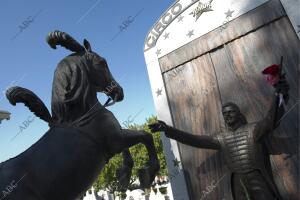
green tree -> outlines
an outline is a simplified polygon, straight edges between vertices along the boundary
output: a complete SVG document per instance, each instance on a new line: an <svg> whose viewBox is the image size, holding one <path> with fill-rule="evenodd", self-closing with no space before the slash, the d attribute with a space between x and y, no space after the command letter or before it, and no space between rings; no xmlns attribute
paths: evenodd
<svg viewBox="0 0 300 200"><path fill-rule="evenodd" d="M121 154L119 154L114 156L104 168L102 172L94 184L95 191L104 190L108 191L115 195L119 195L123 196L124 195L120 190L116 176L117 169L121 166L122 162L122 158ZM148 129L148 124L157 122L157 118L154 116L150 116L152 117L146 119L146 122L141 125L135 124L129 125L128 128L132 130L143 130L153 135L154 142L157 152L160 163L161 168L157 175L160 176L167 176L168 173L167 168L165 156L163 151L163 147L159 132L152 134L149 127ZM134 166L132 171L132 175L129 187L129 189L134 189L138 186L134 184L138 177L138 169L142 168L146 163L148 159L148 154L146 148L141 143L130 148L130 151L134 161Z"/></svg>

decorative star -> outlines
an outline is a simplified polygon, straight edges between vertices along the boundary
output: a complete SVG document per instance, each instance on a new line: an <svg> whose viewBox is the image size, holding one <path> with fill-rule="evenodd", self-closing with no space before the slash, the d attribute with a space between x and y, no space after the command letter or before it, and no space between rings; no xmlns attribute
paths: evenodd
<svg viewBox="0 0 300 200"><path fill-rule="evenodd" d="M173 159L173 166L178 168L179 167L181 162L177 160L177 158Z"/></svg>
<svg viewBox="0 0 300 200"><path fill-rule="evenodd" d="M157 97L161 95L162 95L162 89L158 88L157 92L156 90Z"/></svg>
<svg viewBox="0 0 300 200"><path fill-rule="evenodd" d="M234 11L231 11L230 9L225 13L226 17L227 18L233 17L232 16L232 15Z"/></svg>
<svg viewBox="0 0 300 200"><path fill-rule="evenodd" d="M194 35L194 30L192 30L188 32L187 36L190 38Z"/></svg>
<svg viewBox="0 0 300 200"><path fill-rule="evenodd" d="M196 21L195 19L196 22L200 16L205 12L213 11L213 9L211 9L211 2L214 0L211 0L207 3L202 3L200 0L198 6L193 10L194 11L189 14L194 16L192 17L196 17Z"/></svg>
<svg viewBox="0 0 300 200"><path fill-rule="evenodd" d="M158 57L161 53L161 49L157 49L156 54Z"/></svg>
<svg viewBox="0 0 300 200"><path fill-rule="evenodd" d="M184 21L183 20L184 16L180 15L178 18L178 22Z"/></svg>
<svg viewBox="0 0 300 200"><path fill-rule="evenodd" d="M163 36L165 40L169 38L169 34L171 33L165 33Z"/></svg>

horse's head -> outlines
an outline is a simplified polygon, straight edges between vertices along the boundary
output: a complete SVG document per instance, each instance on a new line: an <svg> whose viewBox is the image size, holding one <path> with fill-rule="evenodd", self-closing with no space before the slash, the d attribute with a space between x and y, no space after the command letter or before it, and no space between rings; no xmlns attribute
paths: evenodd
<svg viewBox="0 0 300 200"><path fill-rule="evenodd" d="M90 62L91 77L91 82L95 87L98 92L103 92L105 93L113 99L117 101L119 101L123 100L124 96L122 87L116 82L111 73L108 67L106 60L102 57L97 54L97 53L93 52L90 44L85 38L84 40L84 45L85 51ZM101 77L103 78L98 79L99 75L103 76ZM98 76L93 76L93 75L97 75Z"/></svg>
<svg viewBox="0 0 300 200"><path fill-rule="evenodd" d="M108 67L106 60L102 57L97 54L98 53L93 52L90 44L85 38L82 46L81 44L80 44L69 35L66 33L58 31L54 31L49 34L46 39L48 44L53 48L56 49L56 45L60 45L78 54L79 55L83 55L86 60L87 66L89 73L89 81L97 92L104 92L109 96L116 101L122 101L124 97L123 90L121 86L116 82L111 73Z"/></svg>

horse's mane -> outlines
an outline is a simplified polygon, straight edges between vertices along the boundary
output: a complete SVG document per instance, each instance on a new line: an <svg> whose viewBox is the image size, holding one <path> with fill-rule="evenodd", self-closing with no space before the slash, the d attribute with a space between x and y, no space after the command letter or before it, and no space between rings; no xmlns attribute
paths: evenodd
<svg viewBox="0 0 300 200"><path fill-rule="evenodd" d="M47 43L49 44L51 48L56 49L56 45L60 45L73 52L82 52L86 51L85 47L84 47L80 44L68 34L64 32L59 31L55 30L57 31L50 32L46 38Z"/></svg>
<svg viewBox="0 0 300 200"><path fill-rule="evenodd" d="M15 105L17 103L23 103L37 116L49 123L50 127L52 123L57 123L69 122L73 120L78 116L82 115L88 109L88 105L93 103L97 98L95 93L91 92L91 86L88 81L88 77L89 63L88 59L91 52L90 46L87 40L84 40L84 47L66 33L59 31L54 31L49 33L46 40L50 47L56 49L56 45L60 45L73 52L74 53L64 58L58 65L53 82L52 95L52 116L43 102L32 91L19 87L14 87L8 90L6 95L11 104Z"/></svg>
<svg viewBox="0 0 300 200"><path fill-rule="evenodd" d="M54 31L49 34L46 39L47 43L53 48L55 49L56 45L60 45L73 52L74 53L64 58L58 65L55 71L53 82L51 108L53 121L57 123L68 123L73 121L84 114L89 109L91 104L95 104L97 100L96 92L92 92L93 88L89 82L90 68L90 55L92 54L89 42L84 39L84 45L79 44L76 40L66 33L58 31Z"/></svg>
<svg viewBox="0 0 300 200"><path fill-rule="evenodd" d="M55 72L53 81L52 92L52 96L51 107L53 119L54 121L59 123L70 122L74 121L78 117L83 115L89 109L91 104L94 103L97 98L92 86L89 80L89 74L90 74L88 65L89 65L88 61L84 55L73 54L67 57L62 60L59 64Z"/></svg>

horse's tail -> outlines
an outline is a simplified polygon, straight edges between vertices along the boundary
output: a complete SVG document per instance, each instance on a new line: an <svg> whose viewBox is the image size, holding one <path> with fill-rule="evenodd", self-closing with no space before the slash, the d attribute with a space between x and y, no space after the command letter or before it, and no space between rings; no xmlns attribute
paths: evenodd
<svg viewBox="0 0 300 200"><path fill-rule="evenodd" d="M24 103L25 106L38 117L43 120L49 123L50 127L53 121L48 109L39 97L31 91L27 89L20 87L15 86L17 87L12 87L7 90L6 92L6 96L10 103L15 106L17 102L18 103Z"/></svg>

